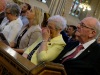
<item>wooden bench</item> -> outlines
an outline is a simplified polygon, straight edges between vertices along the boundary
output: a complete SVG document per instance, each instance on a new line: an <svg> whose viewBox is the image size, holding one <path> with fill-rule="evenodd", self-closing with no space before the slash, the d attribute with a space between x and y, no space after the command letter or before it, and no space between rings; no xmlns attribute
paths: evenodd
<svg viewBox="0 0 100 75"><path fill-rule="evenodd" d="M0 41L0 75L67 75L64 69L63 65L49 62L43 62L38 65L35 65L25 58L23 57L11 48L3 43L4 42Z"/></svg>

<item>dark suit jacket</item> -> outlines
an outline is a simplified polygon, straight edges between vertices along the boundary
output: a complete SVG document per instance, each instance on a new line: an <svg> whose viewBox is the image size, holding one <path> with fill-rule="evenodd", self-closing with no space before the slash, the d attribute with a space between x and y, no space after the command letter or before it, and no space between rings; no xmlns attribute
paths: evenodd
<svg viewBox="0 0 100 75"><path fill-rule="evenodd" d="M62 51L59 55L53 62L60 62L62 60L60 60L66 53L74 48L78 45L79 45L79 41L76 41L72 39L68 40L69 38L65 31L63 31L61 32L62 36L62 37L66 44L68 44L64 47L64 51L63 49Z"/></svg>
<svg viewBox="0 0 100 75"><path fill-rule="evenodd" d="M70 59L64 62L63 64L67 73L67 75L100 75L100 45L98 44L96 43L98 42L95 42L92 44L83 52L76 58L74 59ZM76 44L77 47L77 45L75 41L72 45L74 45L69 47L68 49L66 44L66 46L59 56L58 55L59 58L55 59L54 62L59 63L60 63L60 58L63 57L63 53L64 54L73 49L75 46L74 44Z"/></svg>
<svg viewBox="0 0 100 75"><path fill-rule="evenodd" d="M67 44L68 42L69 37L68 36L66 32L65 31L61 31L60 35L61 33L62 35L62 37L65 43Z"/></svg>
<svg viewBox="0 0 100 75"><path fill-rule="evenodd" d="M61 33L62 35L62 37L65 43L67 44L73 42L77 41L75 39L75 37L70 38L66 32L65 31L61 31L60 35Z"/></svg>
<svg viewBox="0 0 100 75"><path fill-rule="evenodd" d="M5 13L3 11L0 15L0 25L5 16Z"/></svg>

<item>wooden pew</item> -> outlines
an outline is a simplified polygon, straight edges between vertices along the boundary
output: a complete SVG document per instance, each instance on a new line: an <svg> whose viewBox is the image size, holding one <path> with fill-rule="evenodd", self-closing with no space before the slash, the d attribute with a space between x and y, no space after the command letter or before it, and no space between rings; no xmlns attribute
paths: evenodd
<svg viewBox="0 0 100 75"><path fill-rule="evenodd" d="M11 48L3 43L4 42L0 41L0 75L67 75L64 69L63 65L49 62L43 62L38 65L37 66L30 62L30 61L23 57Z"/></svg>

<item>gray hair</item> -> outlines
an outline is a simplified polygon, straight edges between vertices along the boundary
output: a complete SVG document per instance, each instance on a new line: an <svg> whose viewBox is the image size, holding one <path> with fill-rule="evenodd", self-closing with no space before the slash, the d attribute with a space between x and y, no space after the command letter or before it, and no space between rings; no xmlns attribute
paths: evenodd
<svg viewBox="0 0 100 75"><path fill-rule="evenodd" d="M20 6L18 4L14 3L9 3L11 4L7 4L6 11L8 9L12 15L19 16L21 11Z"/></svg>
<svg viewBox="0 0 100 75"><path fill-rule="evenodd" d="M55 22L57 30L58 29L62 29L63 31L66 27L66 19L63 17L59 15L57 15L50 17L48 20L49 23L51 21Z"/></svg>

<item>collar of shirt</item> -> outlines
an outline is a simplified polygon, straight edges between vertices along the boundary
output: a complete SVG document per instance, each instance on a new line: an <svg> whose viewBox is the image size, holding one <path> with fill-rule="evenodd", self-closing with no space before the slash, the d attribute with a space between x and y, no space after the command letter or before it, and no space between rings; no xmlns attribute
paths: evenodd
<svg viewBox="0 0 100 75"><path fill-rule="evenodd" d="M97 40L95 39L92 40L87 42L83 44L84 49L80 50L74 58L78 57L82 52L86 50L86 48L87 48L95 41ZM80 44L79 43L79 45L80 45Z"/></svg>
<svg viewBox="0 0 100 75"><path fill-rule="evenodd" d="M4 12L3 11L1 12L0 13L0 14Z"/></svg>
<svg viewBox="0 0 100 75"><path fill-rule="evenodd" d="M89 46L95 41L97 40L95 39L92 40L87 42L83 44L84 49L85 49ZM79 46L81 44L80 42Z"/></svg>
<svg viewBox="0 0 100 75"><path fill-rule="evenodd" d="M95 41L97 40L95 39L92 40L87 42L88 43L83 44L84 49L83 49L78 53L77 54L74 58L78 57L83 51ZM63 58L71 54L75 51L77 46L75 48L64 55ZM81 45L81 44L82 43L78 44Z"/></svg>

